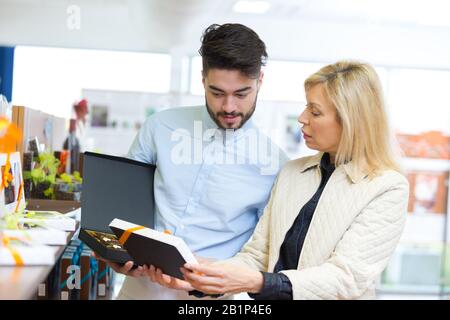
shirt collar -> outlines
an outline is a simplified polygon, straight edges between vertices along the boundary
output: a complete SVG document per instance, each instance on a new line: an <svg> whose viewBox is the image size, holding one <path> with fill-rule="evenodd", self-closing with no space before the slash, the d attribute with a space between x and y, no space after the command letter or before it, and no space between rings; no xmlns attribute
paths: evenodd
<svg viewBox="0 0 450 320"><path fill-rule="evenodd" d="M341 166L351 181L355 184L359 182L368 175L358 168L353 161L351 161ZM317 167L321 165L321 161L324 154L323 152L319 152L319 153L313 156L309 157L307 161L301 165L300 170L302 173L314 167ZM324 162L325 166L324 169L326 169L326 162Z"/></svg>
<svg viewBox="0 0 450 320"><path fill-rule="evenodd" d="M329 153L324 153L321 159L320 164L321 169L325 171L330 176L335 169L335 164L330 161L330 157Z"/></svg>

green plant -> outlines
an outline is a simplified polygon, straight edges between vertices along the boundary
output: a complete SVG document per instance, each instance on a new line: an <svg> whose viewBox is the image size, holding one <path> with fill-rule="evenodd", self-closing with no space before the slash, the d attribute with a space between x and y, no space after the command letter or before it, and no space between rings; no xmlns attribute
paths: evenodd
<svg viewBox="0 0 450 320"><path fill-rule="evenodd" d="M69 186L69 192L72 192L73 190L73 177L71 175L64 173L60 175L59 178L61 181Z"/></svg>
<svg viewBox="0 0 450 320"><path fill-rule="evenodd" d="M81 190L82 179L80 173L76 171L71 175L66 173L58 174L58 169L60 165L60 161L51 153L41 153L37 159L36 167L30 171L24 172L24 180L31 180L33 186L31 192L32 196L39 198L43 198L56 199L61 196L62 193L78 193L78 198Z"/></svg>
<svg viewBox="0 0 450 320"><path fill-rule="evenodd" d="M45 172L42 168L38 167L31 170L30 175L34 185L36 185L45 181L46 176Z"/></svg>
<svg viewBox="0 0 450 320"><path fill-rule="evenodd" d="M71 192L73 192L74 187L74 183L82 183L82 179L79 172L75 171L73 175L68 174L64 173L59 176L59 182L61 182L68 185L69 187L68 191Z"/></svg>
<svg viewBox="0 0 450 320"><path fill-rule="evenodd" d="M49 181L51 181L54 183L57 173L58 168L60 164L60 161L51 153L42 153L40 154L39 155L39 164L41 168L45 171L48 177L50 177Z"/></svg>
<svg viewBox="0 0 450 320"><path fill-rule="evenodd" d="M34 186L36 187L41 184L48 185L47 189L43 191L44 197L54 199L54 194L53 185L55 184L58 167L60 165L60 161L51 153L40 153L38 159L36 167L29 172L24 173L25 180L27 177L31 178Z"/></svg>
<svg viewBox="0 0 450 320"><path fill-rule="evenodd" d="M59 176L59 177L62 181L68 184L72 184L72 176L68 174L64 173Z"/></svg>
<svg viewBox="0 0 450 320"><path fill-rule="evenodd" d="M81 183L82 183L83 180L79 172L78 171L74 171L73 176L76 182Z"/></svg>

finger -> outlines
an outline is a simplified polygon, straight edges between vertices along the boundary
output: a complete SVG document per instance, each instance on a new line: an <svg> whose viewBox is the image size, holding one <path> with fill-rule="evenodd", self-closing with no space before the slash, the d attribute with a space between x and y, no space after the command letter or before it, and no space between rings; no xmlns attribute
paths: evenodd
<svg viewBox="0 0 450 320"><path fill-rule="evenodd" d="M120 269L120 272L124 274L128 274L128 272L132 269L133 265L133 262L131 261L126 262Z"/></svg>
<svg viewBox="0 0 450 320"><path fill-rule="evenodd" d="M153 268L152 273L154 282L159 283L159 280L157 272L157 269L154 265Z"/></svg>
<svg viewBox="0 0 450 320"><path fill-rule="evenodd" d="M107 265L111 268L117 273L121 273L120 268L121 270L121 266L120 266L116 264L111 263L107 263Z"/></svg>
<svg viewBox="0 0 450 320"><path fill-rule="evenodd" d="M205 285L220 286L224 283L222 278L214 277L210 276L200 275L194 272L190 272L187 270L183 268L181 268L181 272L182 272L185 279L187 281L192 284L201 285Z"/></svg>
<svg viewBox="0 0 450 320"><path fill-rule="evenodd" d="M156 278L159 284L163 286L167 286L169 284L167 283L166 283L163 277L163 274L161 269L157 268L156 271Z"/></svg>
<svg viewBox="0 0 450 320"><path fill-rule="evenodd" d="M192 284L192 285L196 291L197 290L207 294L223 294L227 292L221 287L212 286L204 285L198 285Z"/></svg>
<svg viewBox="0 0 450 320"><path fill-rule="evenodd" d="M92 255L95 259L104 261L104 259L99 256L94 252L92 252Z"/></svg>
<svg viewBox="0 0 450 320"><path fill-rule="evenodd" d="M155 267L152 265L150 265L149 271L148 273L152 282L157 282L156 280Z"/></svg>
<svg viewBox="0 0 450 320"><path fill-rule="evenodd" d="M197 273L204 274L210 276L214 276L221 277L223 276L223 272L221 267L212 265L198 264L194 264L186 263L183 268L189 269Z"/></svg>
<svg viewBox="0 0 450 320"><path fill-rule="evenodd" d="M144 274L150 277L150 266L148 265L144 265Z"/></svg>
<svg viewBox="0 0 450 320"><path fill-rule="evenodd" d="M138 266L137 268L128 272L128 275L135 277L140 277L144 274L143 269L143 267L142 266Z"/></svg>
<svg viewBox="0 0 450 320"><path fill-rule="evenodd" d="M187 291L191 291L195 289L194 288L191 284L186 281L181 280L176 278L172 278L171 280L170 287Z"/></svg>
<svg viewBox="0 0 450 320"><path fill-rule="evenodd" d="M148 276L150 279L150 267L146 265L143 265L143 275Z"/></svg>
<svg viewBox="0 0 450 320"><path fill-rule="evenodd" d="M122 273L122 270L121 270L123 266L117 263L114 263L110 261L105 261L108 266L112 268L115 272L120 273Z"/></svg>
<svg viewBox="0 0 450 320"><path fill-rule="evenodd" d="M172 279L174 279L170 276L165 274L162 274L162 280L167 284L169 284L173 282Z"/></svg>

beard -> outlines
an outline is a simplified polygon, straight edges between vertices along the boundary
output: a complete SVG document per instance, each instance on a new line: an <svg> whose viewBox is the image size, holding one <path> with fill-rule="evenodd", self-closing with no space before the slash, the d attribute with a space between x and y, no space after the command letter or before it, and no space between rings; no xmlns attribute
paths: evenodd
<svg viewBox="0 0 450 320"><path fill-rule="evenodd" d="M205 98L205 104L208 112L210 116L219 128L224 129L229 129L236 130L241 128L252 116L256 108L256 107L258 95L257 93L254 102L252 108L246 113L245 114L241 112L232 112L230 113L222 111L220 112L214 113L210 107L209 106L206 97ZM237 116L241 117L240 123L239 124L237 128L228 127L223 125L219 118L222 116Z"/></svg>

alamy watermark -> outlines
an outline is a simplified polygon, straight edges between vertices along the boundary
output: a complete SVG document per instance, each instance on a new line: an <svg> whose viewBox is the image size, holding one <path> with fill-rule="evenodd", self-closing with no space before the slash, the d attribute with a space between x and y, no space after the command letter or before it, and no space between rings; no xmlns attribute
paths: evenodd
<svg viewBox="0 0 450 320"><path fill-rule="evenodd" d="M69 7L68 5L66 12L68 16L67 15L66 24L67 28L72 31L73 30L80 30L81 28L81 9L79 6L75 5L70 5Z"/></svg>
<svg viewBox="0 0 450 320"><path fill-rule="evenodd" d="M231 129L224 130L214 129L203 130L203 126L202 121L194 121L194 128L193 132L186 129L180 128L173 131L171 137L171 141L177 143L172 147L171 154L171 160L174 165L198 165L203 164L214 165L255 165L259 167L261 175L272 175L278 172L280 164L280 156L278 147L272 143L271 139L256 128L240 129L239 137L236 137L237 133Z"/></svg>

